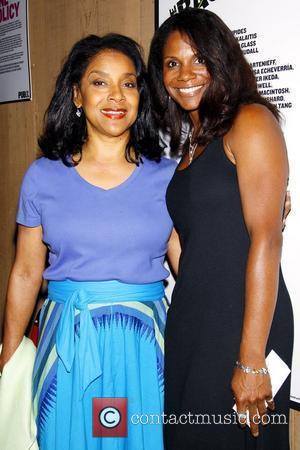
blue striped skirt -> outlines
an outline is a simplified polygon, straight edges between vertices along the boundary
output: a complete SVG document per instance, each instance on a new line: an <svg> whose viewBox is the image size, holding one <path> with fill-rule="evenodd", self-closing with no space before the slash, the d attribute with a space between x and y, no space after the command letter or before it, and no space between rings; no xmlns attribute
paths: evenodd
<svg viewBox="0 0 300 450"><path fill-rule="evenodd" d="M50 282L48 296L41 312L40 321L39 340L33 378L33 389L34 407L37 419L39 445L42 450L163 450L162 422L164 379L164 330L168 306L161 282L142 285L129 285L115 281L95 282L75 282L67 280L62 282ZM127 398L128 406L127 437L93 437L93 412L92 403L94 398Z"/></svg>

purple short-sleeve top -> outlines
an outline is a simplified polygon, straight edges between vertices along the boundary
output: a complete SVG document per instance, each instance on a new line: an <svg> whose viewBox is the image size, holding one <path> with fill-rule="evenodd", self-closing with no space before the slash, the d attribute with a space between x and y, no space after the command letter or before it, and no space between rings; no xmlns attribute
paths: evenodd
<svg viewBox="0 0 300 450"><path fill-rule="evenodd" d="M159 163L143 158L143 162L137 167L126 181L114 188L106 190L91 184L81 177L74 167L67 167L60 160L56 161L41 157L31 165L25 174L21 188L17 218L19 224L29 227L42 226L43 240L49 249L49 265L44 272L44 278L48 280L102 281L107 280L117 280L121 282L143 284L162 280L169 275L164 266L164 259L167 249L167 244L172 228L172 222L168 213L165 199L166 189L176 167L176 162L163 157Z"/></svg>

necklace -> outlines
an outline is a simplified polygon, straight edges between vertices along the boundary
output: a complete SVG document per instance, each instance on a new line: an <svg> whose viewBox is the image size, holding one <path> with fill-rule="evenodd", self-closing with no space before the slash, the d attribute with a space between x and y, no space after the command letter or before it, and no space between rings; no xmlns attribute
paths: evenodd
<svg viewBox="0 0 300 450"><path fill-rule="evenodd" d="M192 129L189 133L189 147L188 151L189 165L192 163L196 148L197 148L197 141L193 143L192 142L192 137L193 131Z"/></svg>

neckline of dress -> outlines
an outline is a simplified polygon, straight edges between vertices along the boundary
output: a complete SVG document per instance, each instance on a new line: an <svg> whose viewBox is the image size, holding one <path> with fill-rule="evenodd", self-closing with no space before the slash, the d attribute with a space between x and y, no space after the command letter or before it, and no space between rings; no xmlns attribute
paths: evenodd
<svg viewBox="0 0 300 450"><path fill-rule="evenodd" d="M221 138L215 138L209 142L203 149L201 153L195 157L189 165L183 169L179 169L177 166L176 173L178 173L188 171L193 165L193 164L207 153L209 147L216 141L220 139ZM179 162L178 167L180 164Z"/></svg>
<svg viewBox="0 0 300 450"><path fill-rule="evenodd" d="M76 169L76 167L72 166L71 171L78 180L83 184L95 190L97 190L104 193L114 192L118 190L120 190L125 187L134 180L141 171L142 168L145 162L141 159L140 163L135 168L131 174L123 181L117 185L107 189L100 186L98 186L90 182L80 175L80 174Z"/></svg>

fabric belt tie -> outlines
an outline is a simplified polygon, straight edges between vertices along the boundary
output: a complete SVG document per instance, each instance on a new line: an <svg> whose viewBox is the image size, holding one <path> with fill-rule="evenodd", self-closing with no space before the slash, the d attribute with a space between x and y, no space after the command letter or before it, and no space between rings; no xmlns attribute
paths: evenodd
<svg viewBox="0 0 300 450"><path fill-rule="evenodd" d="M78 347L79 363L79 367L82 391L82 396L89 385L96 379L102 375L102 371L98 345L98 339L97 332L88 305L94 303L94 304L107 303L116 303L132 301L153 301L162 299L164 295L163 281L146 284L125 284L114 280L95 282L82 282L67 280L65 281L50 281L48 287L48 298L53 301L65 304L59 322L56 335L56 345L57 353L64 365L67 372L71 372L75 354L75 309L80 310L80 333Z"/></svg>

